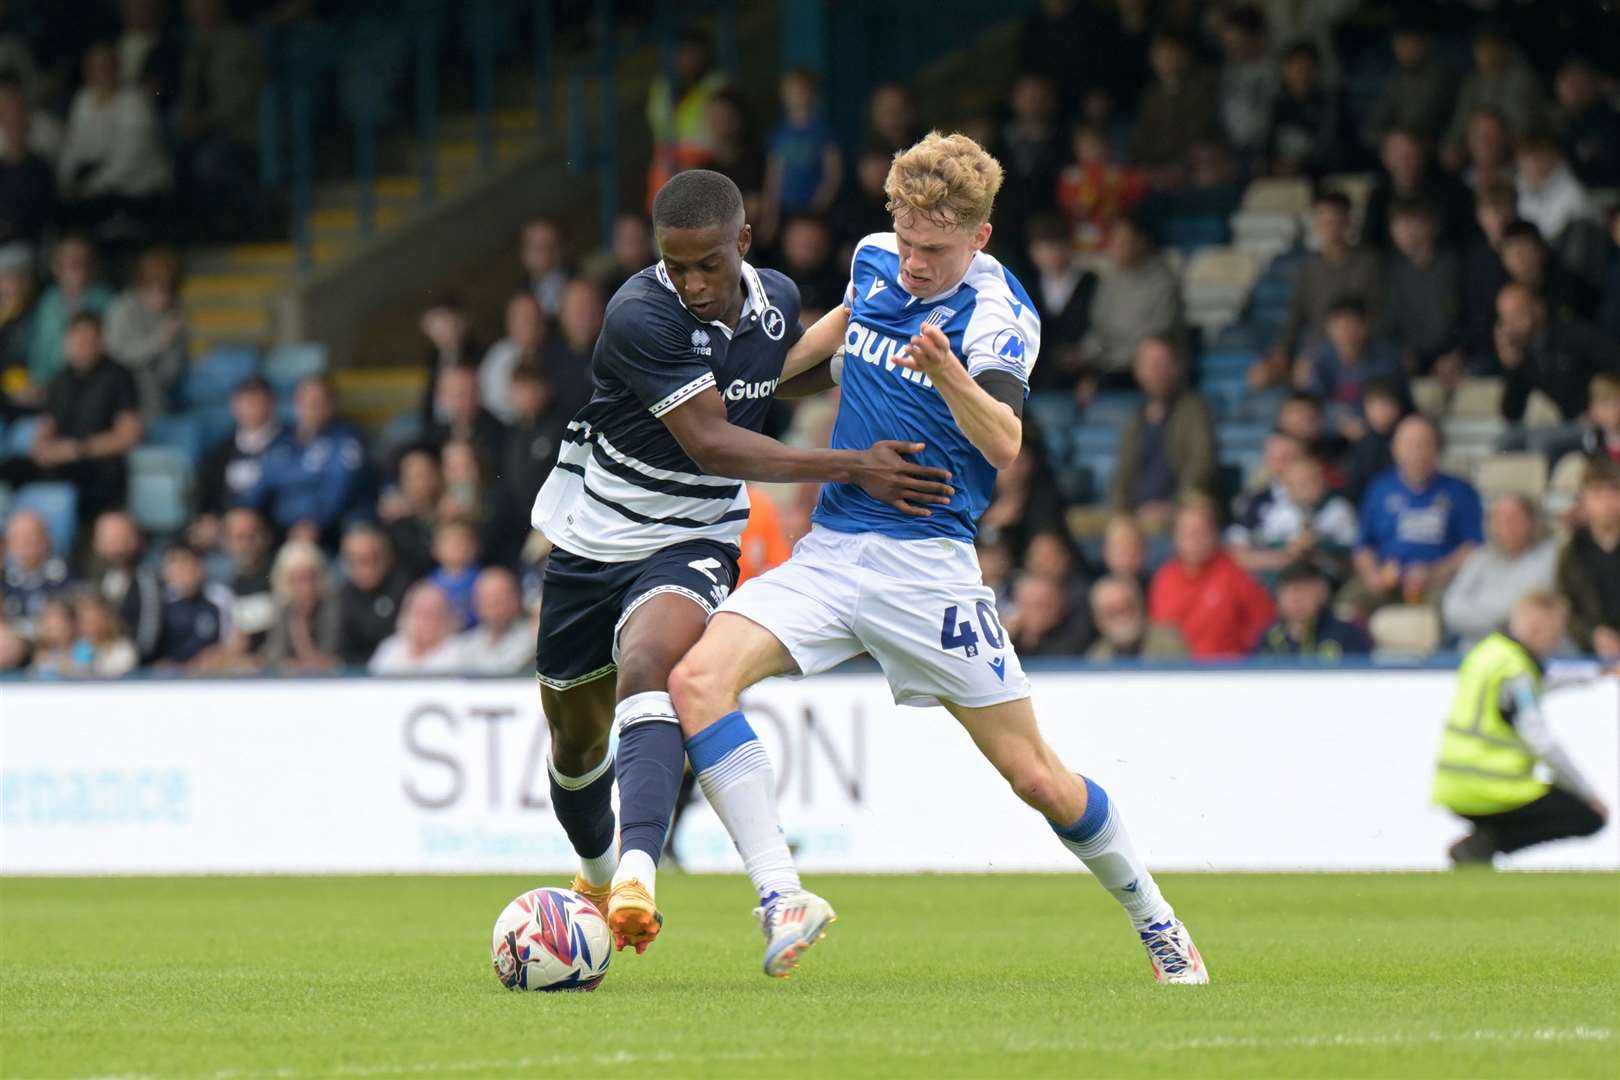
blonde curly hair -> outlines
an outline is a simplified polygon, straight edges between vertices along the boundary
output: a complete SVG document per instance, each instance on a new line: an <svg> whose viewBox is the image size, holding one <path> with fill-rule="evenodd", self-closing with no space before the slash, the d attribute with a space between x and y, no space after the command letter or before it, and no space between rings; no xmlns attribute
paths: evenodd
<svg viewBox="0 0 1620 1080"><path fill-rule="evenodd" d="M945 229L972 229L988 221L1003 180L1003 169L997 160L970 137L959 133L945 135L935 131L910 148L895 155L885 183L888 212L897 216L916 214Z"/></svg>

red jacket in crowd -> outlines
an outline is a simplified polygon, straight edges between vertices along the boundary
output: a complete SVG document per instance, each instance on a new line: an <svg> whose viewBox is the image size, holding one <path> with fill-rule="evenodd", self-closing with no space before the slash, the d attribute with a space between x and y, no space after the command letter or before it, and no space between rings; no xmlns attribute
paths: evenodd
<svg viewBox="0 0 1620 1080"><path fill-rule="evenodd" d="M1222 550L1197 572L1190 572L1177 557L1170 560L1155 574L1150 587L1149 614L1153 621L1173 624L1180 630L1194 658L1240 657L1249 654L1259 637L1275 618L1274 603L1263 587Z"/></svg>

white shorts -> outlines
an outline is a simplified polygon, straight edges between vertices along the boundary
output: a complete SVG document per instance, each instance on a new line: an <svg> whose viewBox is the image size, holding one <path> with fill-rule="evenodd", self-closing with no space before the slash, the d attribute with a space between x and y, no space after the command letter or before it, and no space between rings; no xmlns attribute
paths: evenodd
<svg viewBox="0 0 1620 1080"><path fill-rule="evenodd" d="M873 533L843 534L817 526L796 545L791 560L741 586L718 610L738 614L762 626L782 642L804 676L824 671L866 652L882 667L898 705L928 706L948 702L968 707L983 707L1030 696L1027 678L995 610L993 592L984 585L974 549L963 542L943 539L899 540Z"/></svg>

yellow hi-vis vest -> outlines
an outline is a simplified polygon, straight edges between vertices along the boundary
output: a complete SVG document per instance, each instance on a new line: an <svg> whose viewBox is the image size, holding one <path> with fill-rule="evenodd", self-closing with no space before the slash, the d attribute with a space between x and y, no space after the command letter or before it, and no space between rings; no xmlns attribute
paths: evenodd
<svg viewBox="0 0 1620 1080"><path fill-rule="evenodd" d="M1551 786L1535 776L1536 758L1502 714L1501 691L1506 680L1528 675L1539 697L1542 685L1541 667L1521 644L1498 632L1487 637L1466 655L1459 669L1457 689L1441 743L1433 790L1433 801L1461 815L1485 815L1503 812L1528 804L1546 794Z"/></svg>

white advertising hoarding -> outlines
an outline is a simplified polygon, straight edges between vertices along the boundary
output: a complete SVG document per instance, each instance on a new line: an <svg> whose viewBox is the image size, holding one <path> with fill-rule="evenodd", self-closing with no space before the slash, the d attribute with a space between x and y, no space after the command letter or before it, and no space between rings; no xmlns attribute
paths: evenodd
<svg viewBox="0 0 1620 1080"><path fill-rule="evenodd" d="M573 858L547 800L545 724L530 680L322 680L0 684L0 874L567 871ZM1439 868L1460 823L1427 804L1433 758L1453 679L1435 671L1234 672L1045 672L1035 675L1035 704L1049 738L1070 765L1097 778L1126 809L1137 843L1166 870L1362 870ZM764 684L743 702L777 766L785 826L807 871L1061 871L1075 865L1036 815L1021 806L943 710L896 707L876 674L852 674ZM1551 695L1554 727L1610 806L1620 804L1620 699L1613 679ZM1519 866L1620 868L1620 841L1612 824L1596 837L1546 846L1509 860ZM736 870L741 866L712 813L700 803L681 825L681 854L690 869Z"/></svg>

